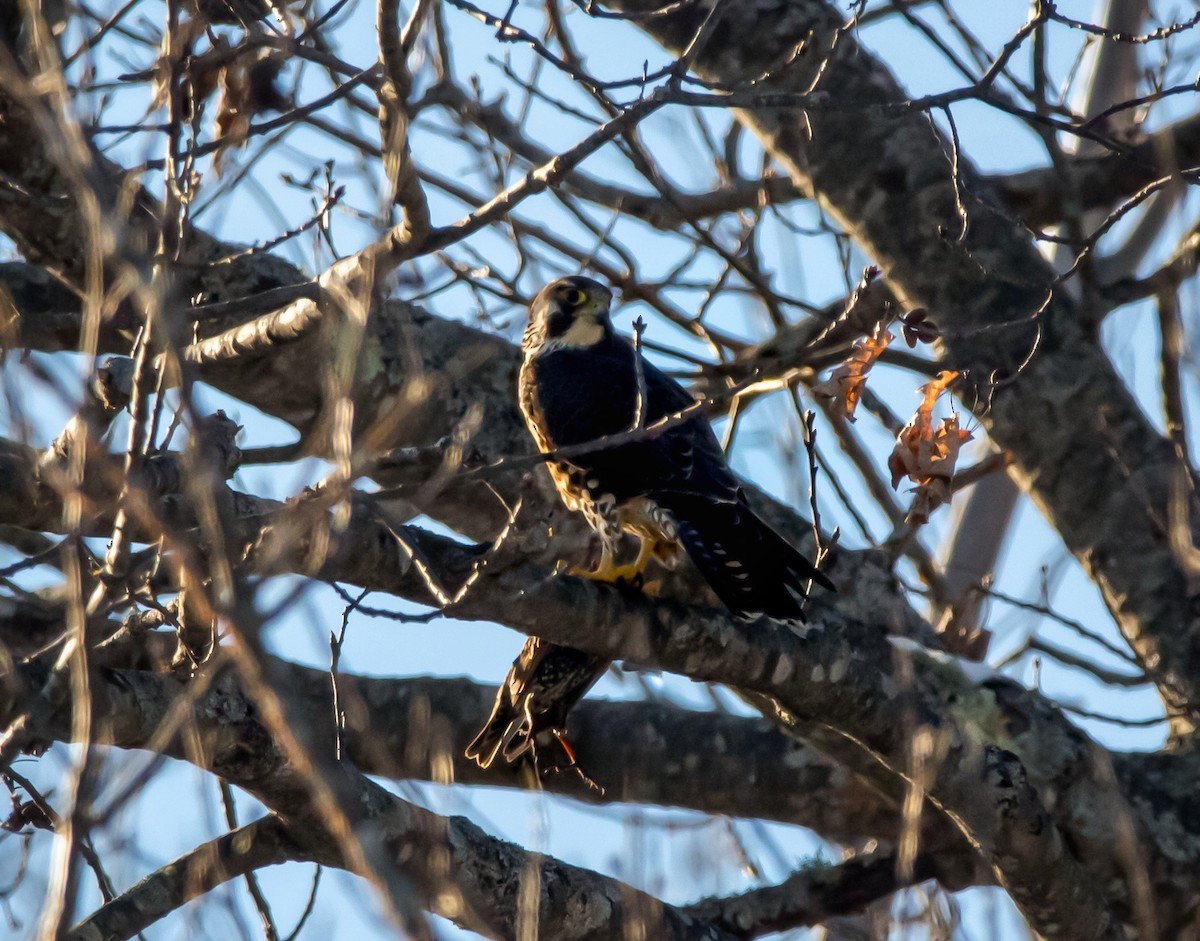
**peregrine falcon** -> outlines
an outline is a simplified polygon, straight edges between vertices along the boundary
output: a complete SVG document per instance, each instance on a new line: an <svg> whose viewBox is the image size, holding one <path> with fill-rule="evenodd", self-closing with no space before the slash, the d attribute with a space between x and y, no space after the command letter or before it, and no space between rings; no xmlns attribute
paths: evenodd
<svg viewBox="0 0 1200 941"><path fill-rule="evenodd" d="M681 416L696 400L681 386L643 358L633 344L614 332L609 315L613 293L592 279L576 276L550 282L534 299L523 341L518 386L519 405L539 449L549 455L569 448L569 456L553 457L548 466L556 489L567 508L581 512L601 541L601 559L596 570L570 572L600 581L638 584L651 558L672 565L682 546L718 597L735 615L803 621L808 581L833 590L831 581L752 511L707 419L699 413ZM573 764L574 754L563 736L566 714L605 669L608 661L530 637L500 690L491 717L465 753L485 768L501 753L509 763L532 751L538 734L552 731ZM641 540L635 562L618 566L616 555L622 532ZM662 428L652 427L666 417L670 421Z"/></svg>
<svg viewBox="0 0 1200 941"><path fill-rule="evenodd" d="M802 620L808 581L833 589L829 579L752 511L707 419L699 413L675 419L660 431L651 426L696 404L685 389L642 357L630 342L615 333L609 317L612 292L592 279L576 276L550 282L534 299L522 344L523 360L519 375L519 403L531 433L543 454L572 447L571 457L552 460L548 467L559 495L569 509L580 511L601 540L600 566L585 575L596 580L637 582L652 557L670 563L682 546L723 604L740 617ZM621 566L614 561L623 531L641 540L637 561ZM580 454L571 446L596 445Z"/></svg>

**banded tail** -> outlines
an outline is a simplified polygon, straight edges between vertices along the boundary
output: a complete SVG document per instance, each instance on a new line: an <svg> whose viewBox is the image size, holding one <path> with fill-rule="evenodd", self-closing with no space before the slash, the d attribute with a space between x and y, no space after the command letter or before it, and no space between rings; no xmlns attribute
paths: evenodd
<svg viewBox="0 0 1200 941"><path fill-rule="evenodd" d="M809 581L832 591L836 590L832 582L807 558L755 514L744 501L715 503L701 497L673 494L659 501L675 514L679 539L694 563L720 600L736 615L749 618L765 615L780 620L805 620L803 609Z"/></svg>

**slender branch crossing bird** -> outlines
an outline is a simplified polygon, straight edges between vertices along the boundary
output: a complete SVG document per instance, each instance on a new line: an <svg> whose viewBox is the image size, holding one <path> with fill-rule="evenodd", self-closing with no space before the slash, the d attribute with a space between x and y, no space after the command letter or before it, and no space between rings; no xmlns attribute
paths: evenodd
<svg viewBox="0 0 1200 941"><path fill-rule="evenodd" d="M548 466L557 491L567 508L581 512L600 540L601 558L595 570L569 572L599 581L639 585L652 558L672 566L683 549L722 602L739 617L804 621L803 605L811 582L832 590L830 579L752 511L707 419L693 408L697 402L683 387L644 359L632 343L615 332L610 319L611 291L594 280L576 275L551 282L534 299L523 341L518 390L520 408L540 451L553 456ZM530 639L500 692L491 718L466 753L486 767L499 752L510 762L533 747L533 738L541 731L553 731L573 759L562 733L566 712L607 665L593 657L564 655L560 648ZM639 539L637 560L620 566L616 560L622 533Z"/></svg>

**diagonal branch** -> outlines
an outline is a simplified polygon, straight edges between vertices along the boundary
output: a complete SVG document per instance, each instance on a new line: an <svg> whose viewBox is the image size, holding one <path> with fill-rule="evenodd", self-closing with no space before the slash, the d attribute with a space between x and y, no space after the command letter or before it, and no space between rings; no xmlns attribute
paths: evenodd
<svg viewBox="0 0 1200 941"><path fill-rule="evenodd" d="M90 941L131 938L188 902L235 878L265 867L292 861L311 861L310 855L298 847L285 824L277 816L269 815L203 844L146 876L78 923L65 937L67 941Z"/></svg>
<svg viewBox="0 0 1200 941"><path fill-rule="evenodd" d="M1009 175L987 177L987 183L1008 208L1031 227L1043 227L1062 221L1066 214L1068 193L1078 200L1077 211L1109 209L1121 200L1132 196L1148 184L1165 176L1200 166L1200 117L1190 117L1154 133L1127 149L1069 156L1063 163L1073 182L1071 189L1064 188L1057 167L1041 167Z"/></svg>
<svg viewBox="0 0 1200 941"><path fill-rule="evenodd" d="M856 913L872 903L907 887L934 877L936 868L931 857L922 855L906 879L898 874L898 861L894 854L874 851L833 865L817 865L800 870L780 884L757 888L737 896L705 899L687 906L688 912L705 921L718 925L741 938L750 938L799 926L811 926L835 916Z"/></svg>

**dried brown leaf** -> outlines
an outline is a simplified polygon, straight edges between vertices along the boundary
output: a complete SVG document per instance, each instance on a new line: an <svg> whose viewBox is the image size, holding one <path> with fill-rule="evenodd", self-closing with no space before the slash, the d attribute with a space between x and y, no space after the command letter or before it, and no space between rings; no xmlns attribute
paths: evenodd
<svg viewBox="0 0 1200 941"><path fill-rule="evenodd" d="M924 523L934 509L950 500L952 493L951 482L961 447L974 436L960 426L960 417L956 411L935 427L933 423L933 410L938 399L959 375L953 371L941 371L934 380L921 387L923 399L912 419L901 431L888 461L894 489L906 477L916 484L913 503L908 515L909 523Z"/></svg>
<svg viewBox="0 0 1200 941"><path fill-rule="evenodd" d="M858 339L849 357L833 370L829 378L813 386L812 394L831 399L831 411L853 423L855 410L862 396L868 372L893 339L886 326L879 323L872 335Z"/></svg>

